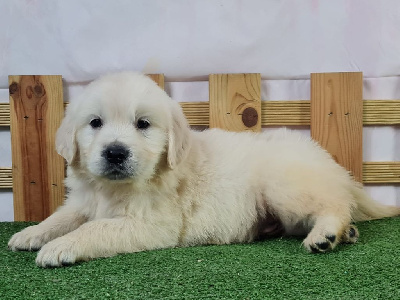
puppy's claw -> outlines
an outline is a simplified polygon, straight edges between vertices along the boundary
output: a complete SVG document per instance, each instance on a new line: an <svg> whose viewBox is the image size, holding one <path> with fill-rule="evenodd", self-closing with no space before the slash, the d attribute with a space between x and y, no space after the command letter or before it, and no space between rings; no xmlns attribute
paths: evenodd
<svg viewBox="0 0 400 300"><path fill-rule="evenodd" d="M41 267L46 268L51 268L67 266L73 265L77 260L77 250L76 244L62 237L61 237L52 241L47 244L40 250L36 259L36 264Z"/></svg>
<svg viewBox="0 0 400 300"><path fill-rule="evenodd" d="M50 240L50 237L47 229L45 229L39 225L35 225L26 228L19 232L13 235L10 239L8 243L8 249L15 251L37 251Z"/></svg>

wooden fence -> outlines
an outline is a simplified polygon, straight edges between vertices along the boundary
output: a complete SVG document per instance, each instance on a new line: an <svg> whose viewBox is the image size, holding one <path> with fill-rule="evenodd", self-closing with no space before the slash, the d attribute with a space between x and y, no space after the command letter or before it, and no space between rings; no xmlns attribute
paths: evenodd
<svg viewBox="0 0 400 300"><path fill-rule="evenodd" d="M369 125L400 125L400 100L364 100L362 95L363 81L362 72L347 72L345 73L321 73L311 74L311 101L261 101L261 74L214 74L209 76L209 102L182 102L181 106L190 124L223 128L227 130L240 131L246 130L260 131L262 127L275 126L311 126L311 136L330 152L336 161L348 169L356 179L367 184L400 184L400 162L362 162L362 127ZM15 221L40 221L47 217L62 203L64 195L63 181L65 173L64 160L56 153L54 143L55 133L63 117L64 107L61 76L41 76L25 75L23 76L9 76L10 104L0 104L0 126L11 126L12 154L12 167L0 168L0 188L12 188L13 192ZM160 74L148 75L164 89L164 76Z"/></svg>

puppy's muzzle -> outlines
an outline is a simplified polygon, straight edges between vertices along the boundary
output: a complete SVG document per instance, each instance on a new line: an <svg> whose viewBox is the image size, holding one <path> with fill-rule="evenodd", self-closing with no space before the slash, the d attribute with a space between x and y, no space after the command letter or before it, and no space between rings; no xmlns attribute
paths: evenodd
<svg viewBox="0 0 400 300"><path fill-rule="evenodd" d="M128 148L128 147L122 144L110 144L103 150L102 155L105 163L103 165L103 175L109 179L114 180L120 180L125 179L133 175L133 169L129 162L129 158L131 157L131 153Z"/></svg>

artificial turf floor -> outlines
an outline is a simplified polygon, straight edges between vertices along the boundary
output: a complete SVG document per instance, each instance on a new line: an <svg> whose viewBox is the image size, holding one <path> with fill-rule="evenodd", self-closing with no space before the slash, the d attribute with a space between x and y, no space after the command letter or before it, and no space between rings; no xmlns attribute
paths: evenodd
<svg viewBox="0 0 400 300"><path fill-rule="evenodd" d="M359 223L360 239L356 245L340 245L333 252L326 254L308 254L301 246L301 239L273 239L257 243L220 246L207 246L169 249L120 255L114 257L94 260L69 267L53 269L41 269L34 264L36 252L12 252L7 249L7 243L10 235L33 223L0 223L0 299L400 299L400 218L382 220Z"/></svg>

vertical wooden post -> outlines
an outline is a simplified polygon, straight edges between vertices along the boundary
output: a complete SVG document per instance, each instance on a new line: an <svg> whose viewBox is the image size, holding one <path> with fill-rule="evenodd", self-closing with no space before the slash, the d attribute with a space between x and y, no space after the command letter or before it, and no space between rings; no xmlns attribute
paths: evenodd
<svg viewBox="0 0 400 300"><path fill-rule="evenodd" d="M10 111L11 125L12 157L14 216L15 221L41 221L47 217L63 202L64 192L64 159L55 152L55 133L61 122L64 112L62 82L62 76L32 76L9 76Z"/></svg>
<svg viewBox="0 0 400 300"><path fill-rule="evenodd" d="M343 72L341 73L319 73L311 74L311 136L330 152L334 159L352 173L355 179L362 182L362 164L363 160L362 149L362 140L363 98L362 94L363 84L363 76L361 72Z"/></svg>
<svg viewBox="0 0 400 300"><path fill-rule="evenodd" d="M149 74L146 76L148 76L154 81L164 90L165 86L165 83L164 74Z"/></svg>
<svg viewBox="0 0 400 300"><path fill-rule="evenodd" d="M261 131L261 79L260 74L213 74L209 76L209 93L210 115L210 128L216 127L231 131Z"/></svg>

